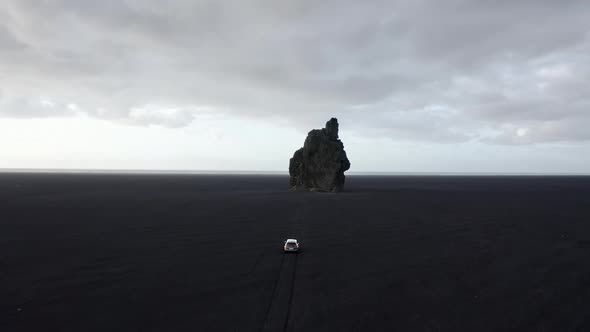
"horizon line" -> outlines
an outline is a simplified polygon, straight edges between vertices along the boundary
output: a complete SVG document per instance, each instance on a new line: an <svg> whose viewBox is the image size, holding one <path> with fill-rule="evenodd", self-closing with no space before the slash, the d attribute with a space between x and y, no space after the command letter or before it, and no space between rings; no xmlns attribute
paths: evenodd
<svg viewBox="0 0 590 332"><path fill-rule="evenodd" d="M64 168L0 168L0 173L62 173L69 174L159 174L214 175L289 175L288 171L270 170L192 170L170 169L86 169ZM471 175L486 176L590 176L590 173L584 173L564 172L560 173L552 172L433 172L382 171L348 171L345 175L369 176L373 175L390 176L417 176L421 175L434 176L467 176Z"/></svg>

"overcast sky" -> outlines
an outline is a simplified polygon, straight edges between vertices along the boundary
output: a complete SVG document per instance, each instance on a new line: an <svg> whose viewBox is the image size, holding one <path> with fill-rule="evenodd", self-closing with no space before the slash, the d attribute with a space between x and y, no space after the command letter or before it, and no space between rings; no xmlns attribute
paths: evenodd
<svg viewBox="0 0 590 332"><path fill-rule="evenodd" d="M0 11L0 168L105 168L154 169L287 170L291 154L302 145L308 130L321 127L332 115L339 118L342 139L354 171L485 172L517 172L590 173L590 6L586 0L413 0L409 1L305 0L168 1L154 0L1 0Z"/></svg>

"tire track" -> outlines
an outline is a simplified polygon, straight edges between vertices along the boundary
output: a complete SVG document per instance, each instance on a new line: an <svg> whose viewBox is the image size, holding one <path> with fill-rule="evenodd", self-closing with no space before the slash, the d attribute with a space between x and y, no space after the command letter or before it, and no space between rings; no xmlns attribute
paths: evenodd
<svg viewBox="0 0 590 332"><path fill-rule="evenodd" d="M283 253L277 279L275 279L275 284L273 290L272 297L266 312L264 321L259 331L284 331L288 329L291 320L291 314L295 290L295 283L297 272L298 258L302 253ZM308 213L309 207L304 196L292 220L289 229L290 233L284 236L298 239L301 244L303 238L302 227Z"/></svg>
<svg viewBox="0 0 590 332"><path fill-rule="evenodd" d="M309 212L310 208L308 198L304 197L301 203L302 207L296 219L295 226L295 233L298 237L299 242L303 248L302 251L304 250L305 242L305 237L303 225L305 219ZM292 273L291 283L288 302L287 307L287 312L286 317L284 322L283 331L287 331L291 322L291 313L292 309L296 282L298 259L301 254L302 253L298 253L295 258L295 262L294 267Z"/></svg>
<svg viewBox="0 0 590 332"><path fill-rule="evenodd" d="M297 263L298 254L285 253L283 255L282 262L283 262L276 287L267 313L265 322L262 328L263 331L280 331L285 328L289 311L290 302L292 298L293 290L293 280L295 267Z"/></svg>
<svg viewBox="0 0 590 332"><path fill-rule="evenodd" d="M292 275L291 289L290 292L288 306L287 310L287 314L284 325L283 330L283 331L287 331L288 326L289 324L292 305L293 301L293 297L295 286L296 277L297 265L297 260L299 256L300 255L296 255L295 258L295 262Z"/></svg>
<svg viewBox="0 0 590 332"><path fill-rule="evenodd" d="M265 315L265 318L261 327L258 331L264 331L266 326L267 326L270 312L275 298L279 282L281 276L281 272L283 268L283 264L285 259L285 254L283 253L278 273L276 278L274 282L273 290L271 296Z"/></svg>

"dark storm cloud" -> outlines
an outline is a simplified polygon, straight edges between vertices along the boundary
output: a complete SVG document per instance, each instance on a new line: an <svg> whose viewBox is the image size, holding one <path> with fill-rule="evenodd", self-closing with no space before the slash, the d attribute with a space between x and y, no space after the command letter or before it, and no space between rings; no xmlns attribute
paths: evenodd
<svg viewBox="0 0 590 332"><path fill-rule="evenodd" d="M590 10L585 1L374 1L367 3L356 1L166 1L54 1L48 2L13 0L0 3L0 70L3 74L0 115L27 117L86 113L97 117L138 124L157 124L174 127L187 125L202 110L246 116L256 116L305 128L335 114L363 135L383 135L397 139L443 141L477 140L512 144L590 139L589 128L590 78Z"/></svg>

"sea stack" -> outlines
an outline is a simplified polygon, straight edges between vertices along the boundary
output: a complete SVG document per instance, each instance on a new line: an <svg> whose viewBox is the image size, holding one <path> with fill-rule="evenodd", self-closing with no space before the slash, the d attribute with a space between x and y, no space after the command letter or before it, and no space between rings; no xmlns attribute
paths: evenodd
<svg viewBox="0 0 590 332"><path fill-rule="evenodd" d="M290 160L289 169L291 190L321 191L328 192L338 192L343 189L345 178L344 172L350 168L350 163L348 159L342 142L338 136L339 126L336 118L331 118L323 129L314 129L309 132L302 148L298 149Z"/></svg>

